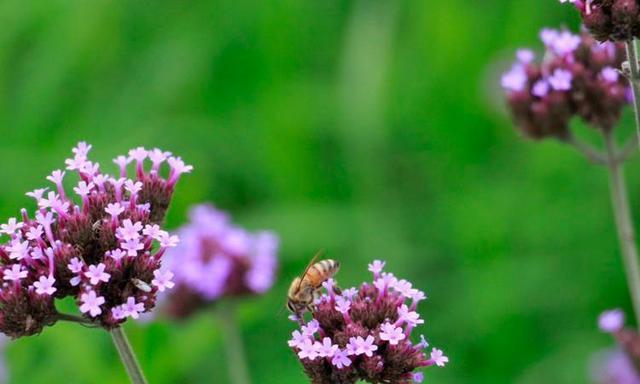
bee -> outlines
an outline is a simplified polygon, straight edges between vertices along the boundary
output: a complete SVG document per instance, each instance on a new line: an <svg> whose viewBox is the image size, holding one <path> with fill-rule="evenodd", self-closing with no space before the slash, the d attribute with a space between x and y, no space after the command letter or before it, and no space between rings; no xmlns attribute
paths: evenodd
<svg viewBox="0 0 640 384"><path fill-rule="evenodd" d="M330 259L315 261L322 252L318 252L313 258L301 276L295 278L292 282L288 291L287 309L300 317L306 311L314 312L315 308L314 301L319 295L319 290L323 282L331 278L338 272L340 265L338 261Z"/></svg>

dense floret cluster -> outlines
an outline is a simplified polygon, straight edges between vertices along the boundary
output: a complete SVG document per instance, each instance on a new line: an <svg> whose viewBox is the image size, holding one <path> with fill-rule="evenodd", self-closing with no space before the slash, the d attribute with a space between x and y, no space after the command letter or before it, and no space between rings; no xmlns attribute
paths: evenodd
<svg viewBox="0 0 640 384"><path fill-rule="evenodd" d="M302 318L291 317L301 324L301 328L293 332L289 345L297 355L311 381L316 384L353 383L362 380L372 383L407 383L422 382L424 373L415 371L419 367L443 366L449 361L440 349L432 348L428 357L425 351L429 345L422 335L418 343L411 342L413 328L425 322L416 311L419 302L426 298L423 292L412 287L410 282L395 277L390 273L382 272L385 263L377 260L368 266L374 275L373 283L364 283L358 288L351 288L339 291L331 278L323 284L326 291L317 301L312 320L305 323Z"/></svg>
<svg viewBox="0 0 640 384"><path fill-rule="evenodd" d="M627 80L619 71L624 58L624 48L619 44L609 42L599 43L586 32L576 35L566 30L543 29L540 35L546 50L541 62L537 63L533 52L525 49L519 50L516 61L508 72L503 75L501 83L506 93L509 108L517 126L526 136L537 139L547 137L565 138L569 133L569 122L574 116L578 116L590 125L605 131L611 130L619 120L623 106L629 102L630 92Z"/></svg>
<svg viewBox="0 0 640 384"><path fill-rule="evenodd" d="M181 241L179 246L170 250L166 256L166 267L172 272L176 286L167 297L166 307L170 315L177 317L184 317L205 306L225 296L232 296L264 293L273 285L276 275L279 241L277 235L269 231L261 231L253 233L231 223L229 215L208 204L201 204L193 207L190 212L190 222L177 231Z"/></svg>
<svg viewBox="0 0 640 384"><path fill-rule="evenodd" d="M0 226L0 232L9 238L0 247L0 278L3 282L0 292L0 331L14 338L39 333L44 326L52 324L60 318L53 300L71 296L75 297L80 311L88 321L106 328L116 327L129 317L136 318L154 307L157 293L171 285L170 272L160 272L161 258L167 249L178 244L178 238L161 229L161 222L169 205L175 186L181 175L193 169L179 158L157 149L147 150L141 147L129 151L129 156L119 156L114 161L119 167L119 174L114 176L101 172L99 164L87 159L91 146L83 142L73 149L74 156L66 161L66 171L55 169L47 179L55 185L51 191L46 187L26 194L35 199L38 207L32 215L23 208L21 220L12 218ZM71 194L63 187L68 171L78 174ZM127 165L135 163L135 177L127 178ZM167 178L161 177L161 167L166 161L170 168ZM150 169L145 169L145 161L151 162Z"/></svg>
<svg viewBox="0 0 640 384"><path fill-rule="evenodd" d="M640 37L640 3L636 0L560 0L561 3L573 3L580 13L584 24L595 37L601 41L628 41L634 38Z"/></svg>

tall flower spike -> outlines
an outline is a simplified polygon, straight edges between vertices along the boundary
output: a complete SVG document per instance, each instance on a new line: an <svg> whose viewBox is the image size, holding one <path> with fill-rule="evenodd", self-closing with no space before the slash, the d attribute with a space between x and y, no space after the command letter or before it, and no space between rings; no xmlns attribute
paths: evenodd
<svg viewBox="0 0 640 384"><path fill-rule="evenodd" d="M168 283L176 286L166 297L166 308L170 315L176 317L188 316L208 303L214 302L224 296L233 296L249 294L261 294L270 288L274 282L277 265L278 239L276 235L267 231L251 233L230 223L228 215L207 204L193 206L190 212L190 222L178 230L180 242L176 244L177 238L152 226L145 227L142 232L158 239L161 246L177 245L167 250L165 265L174 275L157 274L152 284L160 289Z"/></svg>
<svg viewBox="0 0 640 384"><path fill-rule="evenodd" d="M586 32L575 35L566 30L542 29L540 37L546 48L544 59L540 64L536 63L530 55L518 51L517 58L510 70L502 76L502 85L506 94L509 108L517 126L526 136L537 139L548 137L566 139L569 135L569 122L573 116L578 116L593 127L606 131L613 129L620 117L622 107L628 103L629 84L623 76L618 76L615 69L620 67L624 58L624 49L622 45L609 42L600 44Z"/></svg>
<svg viewBox="0 0 640 384"><path fill-rule="evenodd" d="M449 360L441 350L433 348L428 357L423 350L428 346L423 336L416 344L411 339L411 333L414 326L424 323L418 314L408 307L410 298L403 292L412 285L405 280L399 280L389 273L381 273L384 262L376 261L369 265L378 284L364 283L358 288L345 289L341 296L336 296L334 304L331 300L319 300L311 320L292 333L292 338L288 343L298 357L311 381L320 384L352 384L361 380L373 383L409 383L422 381L423 373L415 370L422 367L435 366L443 367Z"/></svg>
<svg viewBox="0 0 640 384"><path fill-rule="evenodd" d="M89 322L107 329L116 328L129 317L137 318L140 313L150 311L155 307L157 292L172 289L171 271L160 272L161 259L167 247L175 246L178 240L174 235L164 242L154 234L143 234L143 228L152 227L158 232L164 232L159 225L169 204L175 186L159 175L158 169L144 171L144 151L138 148L130 152L139 165L133 180L126 177L126 158L116 183L114 177L101 172L98 164L90 162L87 157L91 146L81 142L73 151L75 156L67 161L67 173L58 169L46 178L55 184L55 192L40 188L27 194L37 200L38 208L30 221L27 211L23 210L23 221L12 218L0 226L0 232L10 236L0 247L0 257L3 261L0 276L4 284L0 294L0 332L14 338L36 334L46 326L55 323L59 316L54 303L55 298L75 297L80 311ZM70 196L64 189L62 179L72 177L75 172L78 178ZM128 187L118 191L117 185Z"/></svg>

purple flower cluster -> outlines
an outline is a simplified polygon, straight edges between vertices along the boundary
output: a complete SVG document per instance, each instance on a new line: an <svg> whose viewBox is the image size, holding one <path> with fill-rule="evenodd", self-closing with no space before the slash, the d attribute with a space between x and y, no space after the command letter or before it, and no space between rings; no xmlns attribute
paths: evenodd
<svg viewBox="0 0 640 384"><path fill-rule="evenodd" d="M199 308L224 296L263 293L273 285L277 267L278 238L274 233L267 231L253 233L232 224L228 215L207 204L202 204L193 207L190 211L190 222L178 231L181 241L180 245L166 253L166 266L173 274L176 287L167 298L167 310L173 317L185 317Z"/></svg>
<svg viewBox="0 0 640 384"><path fill-rule="evenodd" d="M624 48L619 44L609 42L599 43L586 32L576 35L566 30L543 29L540 35L546 49L542 62L538 64L532 51L523 49L518 51L516 61L508 72L502 76L501 83L506 92L508 104L516 124L526 136L534 138L554 137L565 138L569 133L569 122L573 116L578 116L592 126L606 131L612 129L619 119L622 108L629 101L628 81L618 71L624 59Z"/></svg>
<svg viewBox="0 0 640 384"><path fill-rule="evenodd" d="M351 288L341 291L335 287L333 280L329 279L323 285L327 292L316 301L317 309L312 313L313 319L305 323L303 319L291 317L301 324L301 329L294 331L288 343L299 358L309 378L316 384L334 383L345 384L363 380L373 383L404 383L423 382L423 372L414 372L418 367L443 366L449 361L440 349L433 348L427 357L425 350L429 345L422 335L420 342L413 344L410 338L413 329L424 322L416 311L418 303L426 298L424 293L412 287L410 282L395 277L390 273L382 272L385 262L376 260L368 266L374 277L373 283L364 283L358 288Z"/></svg>
<svg viewBox="0 0 640 384"><path fill-rule="evenodd" d="M88 320L106 328L116 327L130 317L135 318L154 307L157 292L171 285L168 273L160 271L161 258L167 249L178 244L178 238L161 229L159 225L169 205L176 183L182 174L192 170L179 158L157 149L147 150L141 147L129 151L129 156L119 156L114 161L119 167L119 175L113 176L100 172L100 164L87 160L91 146L81 141L73 150L74 156L66 161L66 170L77 173L78 177L72 189L77 198L64 189L63 182L68 180L67 171L55 170L46 178L55 185L51 191L46 187L26 194L36 200L38 207L31 218L26 209L22 209L22 221L12 218L0 226L0 232L9 238L0 247L0 277L3 283L0 289L0 332L14 338L39 333L44 326L53 324L59 317L53 299L71 296L76 297L79 309ZM167 179L161 176L161 166L166 160L170 169ZM135 177L127 178L127 166L130 162L135 164ZM145 171L145 160L150 160L151 168Z"/></svg>
<svg viewBox="0 0 640 384"><path fill-rule="evenodd" d="M573 3L580 12L584 24L595 37L601 41L627 41L631 40L635 37L640 37L640 5L637 0L560 0L561 3Z"/></svg>
<svg viewBox="0 0 640 384"><path fill-rule="evenodd" d="M640 384L640 373L637 368L640 362L640 334L634 329L624 327L624 313L619 309L602 312L598 320L599 327L601 331L611 334L616 340L618 344L618 348L611 353L607 353L594 361L594 377L598 383L605 384Z"/></svg>
<svg viewBox="0 0 640 384"><path fill-rule="evenodd" d="M629 357L623 350L617 348L612 350L602 351L595 355L592 362L592 376L595 383L602 384L640 384L640 376L638 373L633 361Z"/></svg>

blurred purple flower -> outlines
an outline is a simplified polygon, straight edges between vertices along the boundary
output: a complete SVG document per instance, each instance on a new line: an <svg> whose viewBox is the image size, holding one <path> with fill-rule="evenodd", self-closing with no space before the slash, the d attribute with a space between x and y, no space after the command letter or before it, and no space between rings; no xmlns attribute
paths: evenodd
<svg viewBox="0 0 640 384"><path fill-rule="evenodd" d="M207 204L201 204L193 207L190 212L190 222L178 230L180 244L166 253L166 269L173 271L173 281L177 287L166 297L169 314L179 317L186 316L207 303L215 301L222 297L247 294L261 294L268 290L274 283L277 266L278 238L274 233L267 231L252 233L231 223L228 215Z"/></svg>
<svg viewBox="0 0 640 384"><path fill-rule="evenodd" d="M523 50L518 50L514 64L502 77L501 83L506 95L509 108L517 126L526 136L537 139L548 137L565 139L570 135L569 122L573 116L578 116L592 126L605 131L613 129L620 117L622 107L628 103L627 94L630 88L625 77L619 75L615 68L620 68L624 58L624 46L610 42L599 43L587 33L574 34L566 30L544 29L540 32L540 37L545 46L546 51L541 62L536 64L531 54L523 54Z"/></svg>
<svg viewBox="0 0 640 384"><path fill-rule="evenodd" d="M595 381L599 384L640 384L640 377L638 369L640 361L640 335L635 328L624 328L624 313L619 309L615 309L602 312L598 319L598 324L601 331L610 334L614 338L618 346L615 350L601 352L593 357L591 365L592 375Z"/></svg>
<svg viewBox="0 0 640 384"><path fill-rule="evenodd" d="M625 317L623 312L619 309L615 309L606 311L601 314L598 319L598 324L601 331L608 333L613 333L618 331L622 329L624 325L624 321Z"/></svg>
<svg viewBox="0 0 640 384"><path fill-rule="evenodd" d="M572 3L577 8L581 15L583 23L596 38L601 41L630 41L635 37L640 39L640 6L636 0L560 0L561 3Z"/></svg>
<svg viewBox="0 0 640 384"><path fill-rule="evenodd" d="M640 384L640 377L633 362L625 352L621 348L616 348L611 350L599 352L591 361L591 365L592 377L595 382L599 384Z"/></svg>

